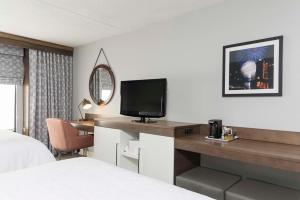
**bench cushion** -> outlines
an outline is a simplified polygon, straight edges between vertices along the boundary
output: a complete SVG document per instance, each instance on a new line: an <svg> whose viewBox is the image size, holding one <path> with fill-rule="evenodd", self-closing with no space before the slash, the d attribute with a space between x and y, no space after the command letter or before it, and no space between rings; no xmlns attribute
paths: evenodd
<svg viewBox="0 0 300 200"><path fill-rule="evenodd" d="M291 189L275 185L259 181L248 179L241 181L233 186L228 190L226 192L226 200L300 200L300 192L296 190Z"/></svg>
<svg viewBox="0 0 300 200"><path fill-rule="evenodd" d="M176 185L195 192L200 193L219 200L223 200L225 195L224 191L240 180L240 177L235 175L229 174L211 169L207 168L197 167L182 174L176 177Z"/></svg>

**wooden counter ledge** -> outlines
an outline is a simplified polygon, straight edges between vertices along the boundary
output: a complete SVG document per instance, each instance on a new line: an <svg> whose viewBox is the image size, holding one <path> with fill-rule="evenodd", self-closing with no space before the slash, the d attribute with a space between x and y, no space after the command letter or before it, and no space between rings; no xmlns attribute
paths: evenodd
<svg viewBox="0 0 300 200"><path fill-rule="evenodd" d="M175 137L184 135L186 130L190 130L190 132L195 133L199 133L200 131L200 124L187 123L158 120L154 123L140 123L132 121L137 119L136 118L118 117L114 118L110 118L96 119L95 122L95 126L98 126L108 128L118 129L130 132L140 132L171 137Z"/></svg>
<svg viewBox="0 0 300 200"><path fill-rule="evenodd" d="M300 146L298 145L284 144L252 140L244 139L240 139L230 142L223 142L213 141L205 139L205 135L195 134L191 136L181 137L175 139L175 147L176 149L188 151L228 159L235 160L248 163L267 166L279 169L297 172L300 172Z"/></svg>

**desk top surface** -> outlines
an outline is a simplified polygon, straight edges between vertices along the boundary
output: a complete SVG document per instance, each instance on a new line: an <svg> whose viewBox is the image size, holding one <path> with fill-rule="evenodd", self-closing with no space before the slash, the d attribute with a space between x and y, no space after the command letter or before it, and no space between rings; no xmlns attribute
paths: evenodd
<svg viewBox="0 0 300 200"><path fill-rule="evenodd" d="M94 126L95 125L95 121L91 120L83 121L77 120L73 120L75 121L70 121L70 123L74 126L80 126L78 125L87 126Z"/></svg>
<svg viewBox="0 0 300 200"><path fill-rule="evenodd" d="M193 123L176 122L172 121L160 120L152 120L152 123L150 120L150 123L142 123L134 121L138 118L124 117L113 117L111 118L101 118L95 119L95 125L98 126L108 126L114 124L118 125L118 124L135 126L146 127L144 126L151 127L170 128L183 127L193 125L197 125Z"/></svg>
<svg viewBox="0 0 300 200"><path fill-rule="evenodd" d="M73 120L75 121L70 121L70 124L75 128L82 131L93 132L94 132L94 130L95 122L92 120L85 121Z"/></svg>
<svg viewBox="0 0 300 200"><path fill-rule="evenodd" d="M125 117L115 117L113 118L107 118L95 119L95 126L100 126L100 127L117 129L134 132L141 132L153 134L166 136L171 137L175 137L175 133L186 128L198 128L200 132L200 124L189 123L179 122L168 121L162 120L158 120L153 123L141 123L133 121L137 118Z"/></svg>
<svg viewBox="0 0 300 200"><path fill-rule="evenodd" d="M93 120L81 121L70 121L71 125L77 129L85 131L94 132L94 126L97 126L107 128L118 129L126 131L137 132L141 132L159 135L171 137L175 137L176 133L182 134L182 130L186 128L193 128L196 132L195 128L200 131L200 124L177 122L161 120L158 120L153 123L141 123L133 121L136 118L124 117L113 117L109 118L97 118Z"/></svg>
<svg viewBox="0 0 300 200"><path fill-rule="evenodd" d="M296 145L284 144L244 139L239 139L229 142L223 142L207 140L204 135L196 134L190 136L175 138L175 148L177 149L200 153L218 157L246 162L254 164L263 165L277 168L287 170L295 171L300 173L300 146Z"/></svg>

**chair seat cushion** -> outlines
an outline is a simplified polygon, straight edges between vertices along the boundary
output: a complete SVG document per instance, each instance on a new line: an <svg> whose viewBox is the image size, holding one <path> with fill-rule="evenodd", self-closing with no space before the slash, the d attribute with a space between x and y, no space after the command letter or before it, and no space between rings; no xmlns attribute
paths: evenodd
<svg viewBox="0 0 300 200"><path fill-rule="evenodd" d="M263 182L249 179L248 179L241 181L233 186L228 190L226 192L226 200L300 200L300 191L295 190Z"/></svg>
<svg viewBox="0 0 300 200"><path fill-rule="evenodd" d="M235 175L229 174L211 169L207 168L197 167L182 174L176 177L176 185L195 192L200 193L219 200L223 200L225 195L224 192L231 186L240 180L240 177Z"/></svg>

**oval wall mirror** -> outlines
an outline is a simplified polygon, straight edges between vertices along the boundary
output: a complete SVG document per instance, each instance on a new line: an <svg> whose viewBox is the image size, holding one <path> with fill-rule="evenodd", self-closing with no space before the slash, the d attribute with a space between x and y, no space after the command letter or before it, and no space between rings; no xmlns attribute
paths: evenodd
<svg viewBox="0 0 300 200"><path fill-rule="evenodd" d="M100 105L104 105L108 104L111 100L113 96L115 88L115 78L113 73L111 69L108 65L102 64L100 64L94 68L90 76L89 85L89 87L90 95L95 104Z"/></svg>

